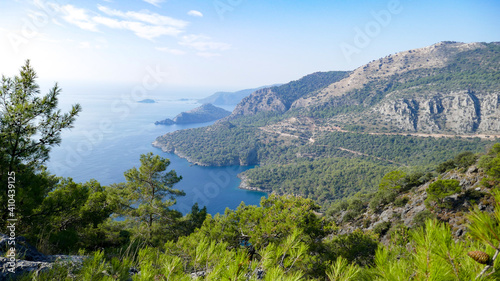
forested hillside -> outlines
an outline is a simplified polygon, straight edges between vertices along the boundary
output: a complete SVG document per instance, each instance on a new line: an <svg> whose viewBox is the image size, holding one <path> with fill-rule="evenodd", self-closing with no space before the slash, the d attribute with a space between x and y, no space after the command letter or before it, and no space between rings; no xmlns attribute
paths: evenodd
<svg viewBox="0 0 500 281"><path fill-rule="evenodd" d="M213 216L207 215L202 224L190 234L180 234L174 238L162 238L165 244L154 247L139 243L131 243L125 251L118 252L108 247L92 253L82 266L57 263L52 269L37 273L39 280L237 280L409 280L497 280L499 272L498 249L500 202L498 165L500 157L500 144L496 144L487 154L463 153L440 165L437 169L445 174L406 174L398 170L387 173L379 183L379 190L372 194L340 202L326 214L318 214L319 207L312 200L292 195L263 198L259 207L242 204L235 210L227 210L224 214ZM18 280L33 280L35 273L24 276Z"/></svg>
<svg viewBox="0 0 500 281"><path fill-rule="evenodd" d="M351 181L361 171L382 177L385 170L400 165L409 170L428 171L441 162L463 151L484 152L484 147L492 143L500 134L500 43L470 43L442 42L431 46L391 55L369 63L351 72L336 72L316 73L280 86L259 90L243 100L229 117L209 127L173 132L157 138L154 145L168 152L174 152L198 165L261 165L241 176L245 181L243 187L276 191L281 194L294 193L318 200L324 208L334 200L363 191L375 190L375 186L363 180ZM364 169L336 164L357 157ZM321 166L326 163L336 166L335 173ZM303 176L299 171L312 171L315 176ZM272 176L272 171L279 171L278 176Z"/></svg>
<svg viewBox="0 0 500 281"><path fill-rule="evenodd" d="M500 145L475 139L442 139L386 135L371 135L337 131L318 136L278 136L259 139L263 144L281 143L282 152L256 147L256 156L269 162L256 172L278 175L287 184L278 191L285 193L310 193L319 198L324 209L330 195L340 197L360 186L378 186L377 191L364 189L347 200L337 202L322 213L320 205L300 194L272 195L261 199L260 206L248 206L243 203L236 209L212 216L195 203L190 213L184 216L171 208L184 193L174 187L183 177L169 168L170 161L152 153L140 155L140 167L124 170L125 181L104 186L94 180L82 184L50 174L44 165L52 147L61 141L61 131L71 127L81 109L77 103L65 114L57 108L59 89L56 84L46 95L40 96L35 73L28 61L17 77L3 79L0 103L0 176L7 185L3 185L0 200L5 207L0 213L8 233L0 235L0 280L7 280L282 280L498 280L500 266L498 258L500 238ZM430 165L426 171L406 169L405 165ZM481 150L485 153L464 152L454 156L449 153L463 149ZM226 121L218 124L228 130L240 128ZM248 119L243 118L238 121L242 128L252 128ZM302 188L308 185L318 185L320 193ZM262 182L273 188L282 183ZM338 185L350 185L345 189L331 189ZM328 184L320 181L322 177L333 181ZM309 144L318 149L307 150ZM435 165L436 158L443 158Z"/></svg>

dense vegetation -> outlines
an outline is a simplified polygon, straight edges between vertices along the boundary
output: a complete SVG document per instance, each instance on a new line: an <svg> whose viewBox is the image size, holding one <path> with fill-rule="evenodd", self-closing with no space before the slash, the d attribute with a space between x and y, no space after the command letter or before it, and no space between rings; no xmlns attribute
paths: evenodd
<svg viewBox="0 0 500 281"><path fill-rule="evenodd" d="M301 161L297 163L281 165L267 165L249 170L243 174L248 177L250 186L265 190L279 194L295 194L312 199L325 208L334 201L351 196L360 191L372 191L374 186L377 186L382 176L397 167L382 161L372 161L353 158L327 158L311 161Z"/></svg>
<svg viewBox="0 0 500 281"><path fill-rule="evenodd" d="M253 187L283 194L298 194L317 201L323 208L327 208L332 201L354 194L359 191L374 191L377 187L377 181L388 171L396 166L425 171L433 170L435 166L453 157L461 152L468 151L476 153L484 151L486 147L494 142L477 138L470 139L456 138L431 138L396 135L375 135L345 132L329 132L317 137L315 143L309 143L309 135L288 141L275 137L269 137L259 129L247 125L237 126L229 122L224 122L211 127L185 130L163 136L169 149L187 157L192 162L216 166L229 165L261 165L244 173L244 177L248 179L248 184Z"/></svg>
<svg viewBox="0 0 500 281"><path fill-rule="evenodd" d="M310 157L292 158L282 158L282 161L272 161L266 158L266 164L244 172L244 178L248 179L248 184L253 187L284 194L291 193L313 199L325 209L334 201L353 195L358 192L371 192L377 190L378 182L387 171L400 167L408 171L413 170L425 172L433 170L435 166L447 159L453 162L453 156L463 151L481 152L491 142L478 139L442 138L438 139L432 138L412 137L393 135L369 135L365 134L336 132L327 134L314 143L291 149L294 154L300 153ZM358 155L338 148L351 150L362 154ZM294 160L289 164L282 164L289 160ZM292 154L283 152L282 157Z"/></svg>
<svg viewBox="0 0 500 281"><path fill-rule="evenodd" d="M327 208L326 202L362 191L373 191L377 189L376 181L395 164L408 170L431 171L439 164L449 160L459 153L466 151L472 153L483 152L485 147L492 144L493 140L450 138L430 138L389 134L401 130L376 118L368 109L387 98L422 96L461 90L490 92L499 90L500 44L490 43L471 50L458 50L445 45L439 52L447 52L445 67L413 69L379 79L368 80L362 87L322 103L305 108L291 109L281 115L275 112L263 112L250 116L240 116L208 127L174 132L158 138L158 142L163 148L188 158L190 161L205 165L261 165L245 173L249 186L275 191L281 194L290 193L298 194L317 200L322 207ZM346 77L347 72L329 72L312 74L272 89L287 106L299 98L312 96L333 81ZM292 117L303 118L308 117L313 119L315 124L335 124L350 132L314 131L305 126L296 130L287 130L286 126L271 127L276 123L283 122ZM362 178L354 182L349 180L357 177L360 171L376 176L369 181ZM388 57L379 60L379 69L394 58ZM357 162L350 161L350 165L338 164L354 157L362 158ZM374 130L387 135L368 134ZM324 164L334 166L330 169L324 168ZM351 113L361 116L359 121ZM282 132L272 132L276 128ZM406 59L410 60L411 52Z"/></svg>
<svg viewBox="0 0 500 281"><path fill-rule="evenodd" d="M24 236L44 254L80 253L87 256L82 266L61 261L50 270L13 277L18 280L323 280L495 280L499 279L500 209L500 144L495 145L479 159L478 166L485 175L482 184L495 203L493 212L483 211L476 207L466 216L468 235L456 241L447 223L433 219L438 208L449 209L444 198L459 191L456 180L437 179L429 186L429 209L414 217L417 222L410 228L382 223L370 230L361 228L345 234L338 226L334 215L341 212L345 221L356 218L368 208L378 212L387 204L403 206L409 201L400 195L434 178L437 173L427 173L432 166L439 172L466 168L476 163L477 153L492 143L475 139L440 139L334 132L315 136L316 142L308 142L310 135L306 134L287 140L265 134L257 127L278 117L271 114L260 120L248 118L220 123L212 127L187 131L169 136L177 136L172 148L191 157L219 165L261 163L266 165L246 173L252 183L289 195L274 194L262 199L259 207L241 204L238 208L212 217L196 204L186 216L170 209L182 192L173 187L182 178L173 171L168 171L169 161L153 154L140 155L141 166L124 172L126 182L103 186L94 180L82 184L50 174L44 166L52 146L59 144L61 131L71 127L81 108L77 104L65 115L57 109L58 86L54 87L46 96L40 97L35 73L28 62L17 77L2 80L0 104L0 143L1 215L4 225L8 217L16 217L16 236ZM351 195L358 191L368 192L332 206L326 214L318 213L332 200ZM383 244L378 239L390 231L392 239ZM197 139L200 132L208 133L205 139ZM0 249L6 256L11 249ZM418 169L410 169L405 166L422 166ZM321 85L323 77L314 77ZM10 183L15 173L15 184ZM15 206L7 205L14 199ZM309 198L317 199L320 205Z"/></svg>
<svg viewBox="0 0 500 281"><path fill-rule="evenodd" d="M493 144L495 141L483 140L476 138L469 139L459 138L442 138L420 137L396 135L376 135L356 133L349 133L336 132L327 134L322 138L318 138L317 145L319 146L323 145L328 146L341 147L360 152L371 156L393 161L401 165L412 166L433 166L453 157L463 151L484 152L486 147Z"/></svg>
<svg viewBox="0 0 500 281"><path fill-rule="evenodd" d="M365 232L358 230L348 234L338 234L339 229L326 217L319 217L315 212L319 207L310 200L293 196L271 196L267 199L262 199L260 207L240 205L235 211L227 210L224 215L208 216L200 227L188 236L181 237L176 241L170 241L159 247L143 247L135 251L116 256L105 251L97 251L80 268L63 265L38 275L38 280L128 280L130 267L140 270L140 274L134 274L132 280L333 280L497 280L500 265L497 258L500 230L498 216L500 212L500 192L493 190L496 201L494 215L475 209L467 216L470 222L468 239L455 240L447 224L434 220L426 220L423 226L395 233L392 240L386 245L380 244L377 240L379 230ZM26 276L25 280L31 280L32 276Z"/></svg>

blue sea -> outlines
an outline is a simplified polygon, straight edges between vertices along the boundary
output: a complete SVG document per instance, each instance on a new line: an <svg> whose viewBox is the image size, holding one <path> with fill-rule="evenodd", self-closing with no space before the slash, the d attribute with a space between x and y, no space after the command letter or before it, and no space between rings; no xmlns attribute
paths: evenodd
<svg viewBox="0 0 500 281"><path fill-rule="evenodd" d="M234 209L243 202L248 205L258 205L262 196L266 193L237 189L240 182L236 175L252 167L237 166L225 167L203 167L194 165L174 154L165 153L151 145L155 138L168 132L195 127L207 126L213 123L185 125L161 126L154 125L155 121L172 118L179 113L200 106L195 100L185 96L172 94L168 95L160 94L139 97L154 99L156 103L138 103L138 97L129 93L92 92L86 91L79 94L77 89L71 96L60 95L60 108L67 112L71 104L80 103L83 109L74 124L74 128L63 132L61 145L52 149L47 165L50 171L58 176L71 177L77 182L85 182L96 178L103 186L126 181L123 174L128 169L140 166L139 155L152 152L170 160L171 164L168 169L174 169L183 179L173 187L185 191L186 196L177 198L177 204L172 207L185 214L190 212L192 205L197 202L200 207L205 206L210 214L223 213L226 208ZM234 107L226 107L230 112Z"/></svg>

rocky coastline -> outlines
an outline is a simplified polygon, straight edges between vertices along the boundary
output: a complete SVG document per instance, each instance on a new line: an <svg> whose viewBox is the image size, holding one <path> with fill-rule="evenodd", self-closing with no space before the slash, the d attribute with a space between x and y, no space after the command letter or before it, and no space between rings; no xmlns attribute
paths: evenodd
<svg viewBox="0 0 500 281"><path fill-rule="evenodd" d="M254 187L249 184L249 178L243 173L241 173L237 175L240 179L241 181L239 186L237 187L240 189L252 191L257 191L261 192L270 193L271 191L272 190L259 189L261 188Z"/></svg>
<svg viewBox="0 0 500 281"><path fill-rule="evenodd" d="M154 142L153 140L152 146L160 149L164 152L169 153L173 153L177 155L179 157L183 159L185 159L193 165L203 166L206 167L210 166L210 165L200 162L196 161L174 148L175 149L168 149L164 146L160 144L156 139Z"/></svg>

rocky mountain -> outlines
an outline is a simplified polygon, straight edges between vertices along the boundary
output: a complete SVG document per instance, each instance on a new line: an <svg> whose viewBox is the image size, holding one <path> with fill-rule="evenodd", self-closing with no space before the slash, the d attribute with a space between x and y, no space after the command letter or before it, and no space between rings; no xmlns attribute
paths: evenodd
<svg viewBox="0 0 500 281"><path fill-rule="evenodd" d="M220 119L225 117L231 114L231 112L215 106L211 104L203 104L203 105L192 110L186 112L182 112L172 119L167 119L160 121L156 121L154 125L167 125L180 124L201 123L208 122Z"/></svg>
<svg viewBox="0 0 500 281"><path fill-rule="evenodd" d="M372 191L378 187L372 182L394 166L427 171L456 154L466 151L478 153L499 139L500 131L500 43L470 43L442 42L431 46L393 54L371 62L352 71L318 72L280 86L261 89L244 98L230 115L218 121L212 126L172 132L157 138L154 145L166 151L173 152L201 165L223 166L228 165L259 165L244 173L245 183L255 189L271 190L280 194L298 194L313 199L327 209L330 203L360 192ZM354 157L360 161L351 161Z"/></svg>
<svg viewBox="0 0 500 281"><path fill-rule="evenodd" d="M305 76L300 79L283 85L266 88L256 91L249 96L245 98L237 105L230 118L231 119L244 115L254 115L260 112L272 112L283 113L288 110L297 99L311 94L345 77L350 73L345 71L332 71L330 72L318 72Z"/></svg>
<svg viewBox="0 0 500 281"><path fill-rule="evenodd" d="M367 64L356 69L340 79L331 81L328 85L320 84L298 95L289 89L283 93L278 92L279 87L263 89L242 100L231 116L254 115L259 112L271 112L282 113L293 110L295 116L323 117L321 123L337 124L343 127L350 125L361 125L368 132L406 132L468 134L495 134L500 132L500 64L500 43L470 43L442 42L431 46L390 55ZM302 82L309 76L295 82Z"/></svg>
<svg viewBox="0 0 500 281"><path fill-rule="evenodd" d="M204 104L208 103L216 105L236 105L244 98L248 96L252 93L256 91L261 89L271 87L269 86L260 87L251 89L247 89L234 92L217 92L205 98L198 100L198 103ZM273 86L278 86L277 84Z"/></svg>

